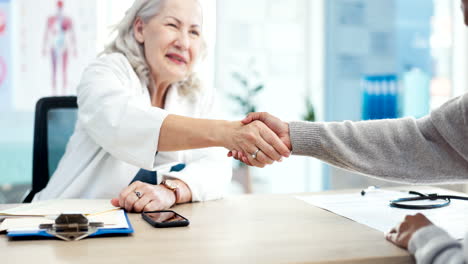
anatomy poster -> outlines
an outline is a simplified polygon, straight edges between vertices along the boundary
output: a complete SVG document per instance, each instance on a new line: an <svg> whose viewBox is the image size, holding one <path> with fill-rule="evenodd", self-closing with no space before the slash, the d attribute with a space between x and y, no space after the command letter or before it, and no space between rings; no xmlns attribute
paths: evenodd
<svg viewBox="0 0 468 264"><path fill-rule="evenodd" d="M2 110L9 109L11 104L11 58L10 54L11 44L11 4L9 0L0 0L0 111Z"/></svg>
<svg viewBox="0 0 468 264"><path fill-rule="evenodd" d="M15 59L18 63L15 78L14 101L16 110L29 110L34 109L35 102L40 98L46 96L74 95L83 70L96 55L96 0L82 0L78 1L72 0L15 0L18 19L18 30Z"/></svg>

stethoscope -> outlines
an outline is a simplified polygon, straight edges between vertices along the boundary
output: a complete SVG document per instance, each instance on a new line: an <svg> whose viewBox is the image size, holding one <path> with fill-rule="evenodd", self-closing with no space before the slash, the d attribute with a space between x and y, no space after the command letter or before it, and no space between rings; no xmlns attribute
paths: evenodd
<svg viewBox="0 0 468 264"><path fill-rule="evenodd" d="M436 193L429 194L425 194L418 192L414 191L410 191L407 193L414 195L419 195L416 197L409 197L396 199L389 202L389 206L391 207L405 209L413 209L417 210L426 209L432 209L444 207L450 205L451 199L464 200L468 200L468 197L459 196L451 195L439 195ZM407 202L420 201L424 200L435 201L440 200L440 203L422 204L407 204ZM361 191L361 195L365 195L365 190Z"/></svg>
<svg viewBox="0 0 468 264"><path fill-rule="evenodd" d="M416 210L425 209L432 209L444 207L449 205L452 199L464 200L468 200L468 197L457 196L451 195L439 195L436 193L428 194L424 194L414 191L409 191L409 194L417 195L420 197L410 197L391 200L389 204L391 208L392 207L406 209L418 209ZM423 200L428 200L432 201L441 200L441 203L433 204L420 204L416 205L410 204L405 204L406 202L419 201Z"/></svg>

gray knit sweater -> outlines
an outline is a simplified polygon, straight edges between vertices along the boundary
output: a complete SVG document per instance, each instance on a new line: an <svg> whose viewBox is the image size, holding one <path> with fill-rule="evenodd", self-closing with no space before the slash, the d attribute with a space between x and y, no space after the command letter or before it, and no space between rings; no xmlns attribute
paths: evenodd
<svg viewBox="0 0 468 264"><path fill-rule="evenodd" d="M389 120L366 121L356 122L347 121L343 122L314 123L306 122L291 122L289 126L293 154L311 156L338 167L370 176L388 180L406 183L428 184L435 183L455 183L468 181L468 93L460 97L451 100L427 116L420 119L408 118ZM437 227L432 226L420 229L413 236L410 242L409 249L415 256L418 263L468 263L468 249L463 249L463 245L452 238L444 231Z"/></svg>

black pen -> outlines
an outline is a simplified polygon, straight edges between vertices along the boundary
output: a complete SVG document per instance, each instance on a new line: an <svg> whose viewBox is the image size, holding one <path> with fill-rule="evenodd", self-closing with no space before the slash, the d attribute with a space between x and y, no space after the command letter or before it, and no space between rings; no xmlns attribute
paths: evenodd
<svg viewBox="0 0 468 264"><path fill-rule="evenodd" d="M367 188L362 190L361 192L361 196L364 196L367 192L378 189L379 187L374 186L370 186Z"/></svg>

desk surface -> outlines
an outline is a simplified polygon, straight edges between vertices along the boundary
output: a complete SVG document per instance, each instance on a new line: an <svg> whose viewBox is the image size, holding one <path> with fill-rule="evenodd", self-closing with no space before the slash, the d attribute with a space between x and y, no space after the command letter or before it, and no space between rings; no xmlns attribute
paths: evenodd
<svg viewBox="0 0 468 264"><path fill-rule="evenodd" d="M0 256L3 263L34 263L38 261L46 263L101 263L105 262L120 263L207 263L415 263L407 252L386 241L382 233L365 226L329 212L312 206L289 195L244 195L229 197L221 200L175 206L174 210L187 217L191 222L190 227L162 229L153 228L143 220L139 214L130 214L130 220L136 232L131 236L94 238L73 242L54 240L10 240L4 235L0 235ZM1 210L13 205L0 205Z"/></svg>

